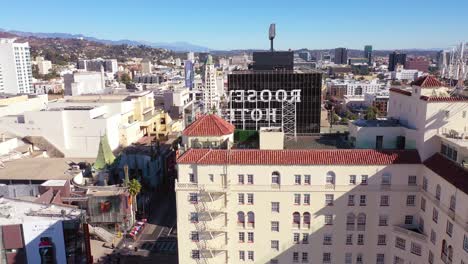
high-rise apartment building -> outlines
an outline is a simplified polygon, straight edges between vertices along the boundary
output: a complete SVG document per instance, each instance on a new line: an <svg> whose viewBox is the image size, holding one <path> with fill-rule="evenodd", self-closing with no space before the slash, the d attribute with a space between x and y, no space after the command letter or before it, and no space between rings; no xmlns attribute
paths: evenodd
<svg viewBox="0 0 468 264"><path fill-rule="evenodd" d="M176 183L179 262L184 263L361 263L428 263L432 264L465 263L468 258L468 207L464 206L468 201L466 158L468 154L466 131L468 98L441 92L445 89L433 76L415 81L409 90L393 89L390 96L389 115L400 122L377 120L362 121L365 125L350 128L350 136L363 146L375 139L366 149L351 149L343 150L317 149L301 150L190 149L178 158L178 179ZM224 126L220 123L199 127L200 131L214 131ZM374 150L369 148L380 148L386 150Z"/></svg>
<svg viewBox="0 0 468 264"><path fill-rule="evenodd" d="M32 93L32 72L30 54L30 48L28 43L19 43L15 42L15 39L0 39L0 93L19 94L25 94Z"/></svg>
<svg viewBox="0 0 468 264"><path fill-rule="evenodd" d="M397 65L405 65L406 61L406 54L395 51L395 52L389 54L388 65L388 70L391 71L395 71Z"/></svg>
<svg viewBox="0 0 468 264"><path fill-rule="evenodd" d="M204 104L204 111L209 112L215 109L219 109L219 98L216 79L216 69L213 62L212 56L208 55L206 62L204 66L205 67L204 74L203 100Z"/></svg>
<svg viewBox="0 0 468 264"><path fill-rule="evenodd" d="M407 69L411 69L416 70L427 73L429 71L430 61L425 58L409 58L405 63L404 68Z"/></svg>
<svg viewBox="0 0 468 264"><path fill-rule="evenodd" d="M334 63L337 64L347 64L348 62L348 58L347 49L345 48L336 48L335 51Z"/></svg>
<svg viewBox="0 0 468 264"><path fill-rule="evenodd" d="M372 45L365 45L364 48L364 56L368 61L369 66L372 62Z"/></svg>

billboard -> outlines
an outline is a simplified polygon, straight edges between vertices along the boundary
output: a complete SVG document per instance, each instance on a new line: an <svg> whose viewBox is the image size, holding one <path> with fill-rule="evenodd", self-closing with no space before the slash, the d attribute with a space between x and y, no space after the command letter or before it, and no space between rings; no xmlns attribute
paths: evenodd
<svg viewBox="0 0 468 264"><path fill-rule="evenodd" d="M193 89L194 77L194 66L192 61L190 60L186 60L184 63L185 81L185 86L191 90Z"/></svg>
<svg viewBox="0 0 468 264"><path fill-rule="evenodd" d="M65 249L62 221L54 221L28 222L22 224L23 230L23 236L25 244L27 259L28 263L51 264L67 263Z"/></svg>

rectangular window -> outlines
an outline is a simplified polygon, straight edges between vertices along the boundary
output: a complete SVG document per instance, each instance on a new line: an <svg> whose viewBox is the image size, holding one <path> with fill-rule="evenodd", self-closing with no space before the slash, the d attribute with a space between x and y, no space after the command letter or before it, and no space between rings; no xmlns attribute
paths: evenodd
<svg viewBox="0 0 468 264"><path fill-rule="evenodd" d="M405 222L404 220L405 225L413 225L414 221L412 220L414 220L414 216L410 215L406 215L405 218Z"/></svg>
<svg viewBox="0 0 468 264"><path fill-rule="evenodd" d="M386 215L380 215L379 218L379 226L388 226L388 216Z"/></svg>
<svg viewBox="0 0 468 264"><path fill-rule="evenodd" d="M299 252L293 252L293 263L298 263L299 261Z"/></svg>
<svg viewBox="0 0 468 264"><path fill-rule="evenodd" d="M385 264L385 255L380 253L376 255L376 264Z"/></svg>
<svg viewBox="0 0 468 264"><path fill-rule="evenodd" d="M304 175L304 184L309 185L311 184L311 176L309 175Z"/></svg>
<svg viewBox="0 0 468 264"><path fill-rule="evenodd" d="M248 175L247 176L248 184L254 184L254 176L250 174Z"/></svg>
<svg viewBox="0 0 468 264"><path fill-rule="evenodd" d="M453 229L453 224L448 220L447 219L446 229L446 233L451 237L452 237Z"/></svg>
<svg viewBox="0 0 468 264"><path fill-rule="evenodd" d="M252 232L248 232L248 241L249 243L253 243L254 241L254 233Z"/></svg>
<svg viewBox="0 0 468 264"><path fill-rule="evenodd" d="M362 264L363 260L363 257L361 253L358 253L357 257L356 258L356 264Z"/></svg>
<svg viewBox="0 0 468 264"><path fill-rule="evenodd" d="M345 264L352 264L352 253L345 253Z"/></svg>
<svg viewBox="0 0 468 264"><path fill-rule="evenodd" d="M199 241L199 236L198 232L194 231L192 231L191 234L191 240L194 241Z"/></svg>
<svg viewBox="0 0 468 264"><path fill-rule="evenodd" d="M331 263L331 253L323 253L323 263Z"/></svg>
<svg viewBox="0 0 468 264"><path fill-rule="evenodd" d="M436 232L433 230L431 230L430 239L430 240L435 246L436 242Z"/></svg>
<svg viewBox="0 0 468 264"><path fill-rule="evenodd" d="M463 245L463 249L467 252L468 252L468 236L466 235L464 235Z"/></svg>
<svg viewBox="0 0 468 264"><path fill-rule="evenodd" d="M200 251L198 250L192 250L191 258L192 257L194 259L200 259Z"/></svg>
<svg viewBox="0 0 468 264"><path fill-rule="evenodd" d="M433 264L434 262L434 256L432 252L432 251L429 250L428 258L428 262L429 264Z"/></svg>
<svg viewBox="0 0 468 264"><path fill-rule="evenodd" d="M197 203L198 201L198 194L196 193L190 193L189 196L189 202L193 203Z"/></svg>
<svg viewBox="0 0 468 264"><path fill-rule="evenodd" d="M333 215L326 215L324 216L325 220L325 225L333 225Z"/></svg>
<svg viewBox="0 0 468 264"><path fill-rule="evenodd" d="M328 206L333 206L334 199L334 195L332 194L326 194L325 197L325 204Z"/></svg>
<svg viewBox="0 0 468 264"><path fill-rule="evenodd" d="M308 240L309 234L305 233L304 233L302 235L302 243L304 244L308 244Z"/></svg>
<svg viewBox="0 0 468 264"><path fill-rule="evenodd" d="M361 175L361 185L367 185L368 183L368 175Z"/></svg>
<svg viewBox="0 0 468 264"><path fill-rule="evenodd" d="M245 261L245 251L239 251L239 260L244 261Z"/></svg>
<svg viewBox="0 0 468 264"><path fill-rule="evenodd" d="M417 185L417 176L413 175L409 175L411 176L408 176L408 184L409 186L413 186Z"/></svg>
<svg viewBox="0 0 468 264"><path fill-rule="evenodd" d="M244 198L244 194L243 193L239 193L238 196L238 204L243 205L245 202Z"/></svg>
<svg viewBox="0 0 468 264"><path fill-rule="evenodd" d="M195 174L191 173L189 175L189 182L192 183L196 183L197 181Z"/></svg>
<svg viewBox="0 0 468 264"><path fill-rule="evenodd" d="M244 243L245 241L245 233L243 232L239 232L239 243Z"/></svg>
<svg viewBox="0 0 468 264"><path fill-rule="evenodd" d="M310 194L304 194L304 205L310 205Z"/></svg>
<svg viewBox="0 0 468 264"><path fill-rule="evenodd" d="M366 206L366 195L360 195L360 206Z"/></svg>
<svg viewBox="0 0 468 264"><path fill-rule="evenodd" d="M420 206L421 210L425 212L426 208L426 201L422 196L421 198L421 202Z"/></svg>
<svg viewBox="0 0 468 264"><path fill-rule="evenodd" d="M397 256L395 256L394 259L394 264L404 264L404 259L401 258Z"/></svg>
<svg viewBox="0 0 468 264"><path fill-rule="evenodd" d="M395 247L400 249L405 250L406 246L405 247L406 243L406 240L402 238L398 237L397 238L396 236Z"/></svg>
<svg viewBox="0 0 468 264"><path fill-rule="evenodd" d="M198 221L198 213L196 212L191 212L190 215L190 222L195 223L199 222Z"/></svg>
<svg viewBox="0 0 468 264"><path fill-rule="evenodd" d="M364 245L364 234L358 234L357 240L357 244L360 245Z"/></svg>
<svg viewBox="0 0 468 264"><path fill-rule="evenodd" d="M382 195L380 198L380 206L389 206L389 196L387 195Z"/></svg>
<svg viewBox="0 0 468 264"><path fill-rule="evenodd" d="M254 194L252 193L248 193L247 196L247 203L250 204L254 204Z"/></svg>
<svg viewBox="0 0 468 264"><path fill-rule="evenodd" d="M300 242L300 234L298 233L293 233L293 241L295 244L299 244Z"/></svg>
<svg viewBox="0 0 468 264"><path fill-rule="evenodd" d="M239 174L238 177L238 184L244 184L244 175L243 174Z"/></svg>
<svg viewBox="0 0 468 264"><path fill-rule="evenodd" d="M213 174L209 174L209 178L210 182L214 182L214 175Z"/></svg>
<svg viewBox="0 0 468 264"><path fill-rule="evenodd" d="M419 220L419 229L423 234L424 232L424 221L423 217L420 217Z"/></svg>
<svg viewBox="0 0 468 264"><path fill-rule="evenodd" d="M300 185L301 183L301 175L295 175L295 183L296 185Z"/></svg>
<svg viewBox="0 0 468 264"><path fill-rule="evenodd" d="M272 202L271 205L271 211L274 212L279 213L280 207L280 203L278 202Z"/></svg>
<svg viewBox="0 0 468 264"><path fill-rule="evenodd" d="M421 256L421 245L420 245L416 243L412 242L411 245L410 253L411 252L413 254L418 255L416 256Z"/></svg>
<svg viewBox="0 0 468 264"><path fill-rule="evenodd" d="M300 205L301 195L299 194L294 194L294 204L296 205Z"/></svg>
<svg viewBox="0 0 468 264"><path fill-rule="evenodd" d="M356 183L356 175L350 175L349 182L351 185L355 185Z"/></svg>
<svg viewBox="0 0 468 264"><path fill-rule="evenodd" d="M271 249L276 250L274 251L279 251L279 241L277 240L271 240Z"/></svg>
<svg viewBox="0 0 468 264"><path fill-rule="evenodd" d="M278 232L279 232L279 222L277 221L272 221L271 224L271 231Z"/></svg>
<svg viewBox="0 0 468 264"><path fill-rule="evenodd" d="M428 181L426 177L424 177L423 180L422 189L425 191L427 191L428 187Z"/></svg>
<svg viewBox="0 0 468 264"><path fill-rule="evenodd" d="M415 206L415 202L416 196L414 195L408 195L406 201L406 205L409 206Z"/></svg>
<svg viewBox="0 0 468 264"><path fill-rule="evenodd" d="M379 234L378 236L378 240L377 245L386 245L386 235L384 234Z"/></svg>
<svg viewBox="0 0 468 264"><path fill-rule="evenodd" d="M354 206L354 197L356 196L352 195L348 195L348 206Z"/></svg>
<svg viewBox="0 0 468 264"><path fill-rule="evenodd" d="M302 261L303 263L307 263L308 261L308 253L307 252L303 252L302 255Z"/></svg>
<svg viewBox="0 0 468 264"><path fill-rule="evenodd" d="M353 234L347 234L346 237L346 245L352 245L353 243Z"/></svg>
<svg viewBox="0 0 468 264"><path fill-rule="evenodd" d="M254 261L254 251L248 251L248 260L253 261Z"/></svg>
<svg viewBox="0 0 468 264"><path fill-rule="evenodd" d="M330 234L324 234L323 241L323 245L332 245L332 235Z"/></svg>
<svg viewBox="0 0 468 264"><path fill-rule="evenodd" d="M432 218L435 223L439 222L438 221L438 212L436 208L433 208L433 216Z"/></svg>

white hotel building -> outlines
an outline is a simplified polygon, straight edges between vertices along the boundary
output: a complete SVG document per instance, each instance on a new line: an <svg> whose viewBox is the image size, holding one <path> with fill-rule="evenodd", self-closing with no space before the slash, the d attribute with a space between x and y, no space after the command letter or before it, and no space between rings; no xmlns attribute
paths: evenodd
<svg viewBox="0 0 468 264"><path fill-rule="evenodd" d="M15 42L15 39L0 38L0 93L17 94L25 94L32 93L32 71L30 53L30 48L28 43L19 43Z"/></svg>
<svg viewBox="0 0 468 264"><path fill-rule="evenodd" d="M359 149L335 150L266 150L190 149L178 158L178 182L176 182L179 263L321 263L360 264L447 263L468 264L468 172L466 165L468 158L468 140L466 127L468 123L468 97L444 95L439 82L430 76L413 84L412 91L391 90L389 112L393 118L399 118L404 121L394 135L384 135L384 137L408 137L409 144L385 145L387 150ZM361 126L361 133L380 141L382 128L378 126ZM207 136L207 130L215 136L220 136L219 125L197 126L201 136ZM356 145L363 138L356 137ZM464 124L466 130L459 131Z"/></svg>

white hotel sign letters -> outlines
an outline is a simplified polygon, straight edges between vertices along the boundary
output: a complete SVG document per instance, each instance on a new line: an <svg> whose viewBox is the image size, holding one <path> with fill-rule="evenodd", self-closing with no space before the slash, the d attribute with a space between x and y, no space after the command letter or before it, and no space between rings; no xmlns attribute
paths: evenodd
<svg viewBox="0 0 468 264"><path fill-rule="evenodd" d="M286 103L297 103L301 102L301 89L296 89L289 91L280 89L275 91L265 90L260 91L250 90L233 90L229 91L228 100L230 104L230 121L245 121L249 119L253 121L262 121L277 122L277 113L282 113L276 108L271 108L269 104L275 102L275 105ZM240 102L244 107L247 103L249 107L259 102L264 103L268 103L268 108L251 108L239 107L233 108L232 105L235 102L237 106ZM240 116L240 120L236 120L236 116Z"/></svg>

